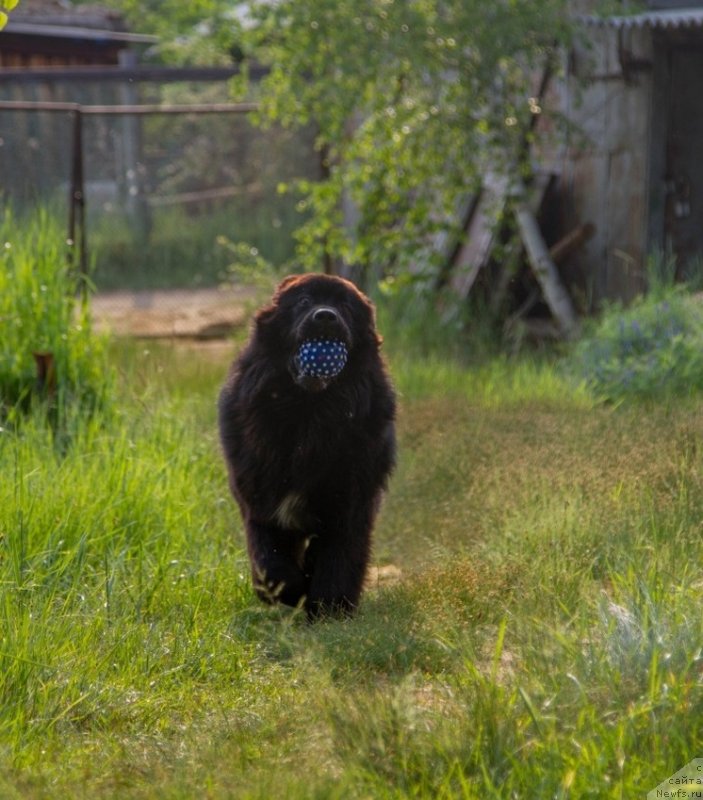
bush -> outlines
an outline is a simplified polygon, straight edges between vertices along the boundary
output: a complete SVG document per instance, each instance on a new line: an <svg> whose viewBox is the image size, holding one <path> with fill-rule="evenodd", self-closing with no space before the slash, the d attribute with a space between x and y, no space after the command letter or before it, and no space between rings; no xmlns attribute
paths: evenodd
<svg viewBox="0 0 703 800"><path fill-rule="evenodd" d="M585 381L591 390L602 399L616 401L632 396L645 398L687 394L703 387L703 308L697 298L679 287L638 298L627 310L618 305L610 307L587 335L578 342L568 359L569 370Z"/></svg>
<svg viewBox="0 0 703 800"><path fill-rule="evenodd" d="M91 409L105 402L111 374L107 368L105 342L93 334L87 301L79 299L85 278L76 274L68 263L65 237L57 221L45 210L39 210L20 220L8 212L0 222L0 323L2 330L0 341L0 418L5 417L14 409L30 407L35 398L50 397L54 408L65 409L70 406ZM53 372L44 383L39 379L35 357L39 353L52 354Z"/></svg>

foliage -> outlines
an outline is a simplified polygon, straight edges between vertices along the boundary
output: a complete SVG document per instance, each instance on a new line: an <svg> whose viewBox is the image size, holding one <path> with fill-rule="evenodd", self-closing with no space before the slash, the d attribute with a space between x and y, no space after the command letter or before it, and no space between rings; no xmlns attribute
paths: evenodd
<svg viewBox="0 0 703 800"><path fill-rule="evenodd" d="M568 369L584 380L596 395L612 402L631 396L643 398L667 395L684 395L703 388L703 310L699 299L680 287L639 297L628 309L616 304L609 307L575 347L568 361Z"/></svg>
<svg viewBox="0 0 703 800"><path fill-rule="evenodd" d="M243 58L244 71L261 64L271 67L269 76L254 88L239 80L235 90L262 100L261 125L312 126L317 130L317 147L327 178L282 178L281 190L303 195L297 207L306 214L297 234L300 265L318 270L330 257L356 268L358 277L369 285L376 279L400 274L433 286L448 244L462 235L458 212L488 170L528 171L525 158L534 116L543 112L536 96L541 76L553 64L555 51L572 36L564 0L515 0L487 5L479 0L409 0L284 0L277 2L232 3L225 0L202 0L189 4L148 0L112 0L136 30L158 34L160 57L168 61L210 62Z"/></svg>
<svg viewBox="0 0 703 800"><path fill-rule="evenodd" d="M312 219L299 230L299 257L306 267L318 268L326 252L364 271L402 272L411 267L430 271L438 234L453 227L459 201L473 190L486 169L520 169L523 165L525 139L533 114L542 112L534 96L541 73L551 61L555 46L569 36L563 0L525 0L488 4L474 0L394 2L390 0L287 0L274 4L259 2L251 12L258 22L247 35L250 55L272 67L262 86L262 120L292 125L315 123L320 129L317 144L330 174L326 181L301 184Z"/></svg>
<svg viewBox="0 0 703 800"><path fill-rule="evenodd" d="M186 3L175 0L104 0L101 5L114 8L124 14L134 32L155 34L159 39L158 44L149 50L148 55L168 63L199 65L229 64L239 53L237 45L240 29L240 24L237 12L237 4L227 0L191 0ZM90 4L93 0L73 0L79 4Z"/></svg>
<svg viewBox="0 0 703 800"><path fill-rule="evenodd" d="M52 353L55 367L55 400L61 410L74 406L90 409L105 402L111 380L106 363L105 343L93 334L88 304L77 296L86 292L85 278L77 275L68 260L68 249L56 219L44 208L22 219L16 218L7 209L0 225L0 297L0 411L3 415L19 404L27 407L37 387L37 371L33 353ZM40 396L46 396L48 386L43 388Z"/></svg>
<svg viewBox="0 0 703 800"><path fill-rule="evenodd" d="M252 287L270 292L272 286L276 283L280 276L277 270L267 259L262 256L257 247L243 241L233 242L226 237L218 237L218 244L226 250L229 259L224 278L226 282Z"/></svg>

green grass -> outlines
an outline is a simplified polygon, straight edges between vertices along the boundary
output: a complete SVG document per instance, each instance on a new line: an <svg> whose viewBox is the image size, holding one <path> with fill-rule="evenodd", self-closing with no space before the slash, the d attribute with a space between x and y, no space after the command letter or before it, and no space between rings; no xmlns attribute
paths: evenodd
<svg viewBox="0 0 703 800"><path fill-rule="evenodd" d="M110 380L105 359L105 342L92 334L90 315L86 304L81 299L86 279L76 273L69 262L65 237L55 216L45 209L40 209L21 217L15 217L7 207L0 220L0 421L12 417L15 411L52 395L54 410L62 421L72 407L84 410L104 405L110 389ZM34 354L49 354L53 360L53 375L40 387Z"/></svg>
<svg viewBox="0 0 703 800"><path fill-rule="evenodd" d="M548 362L500 359L465 367L435 353L412 358L409 343L389 336L388 349L400 398L400 461L377 528L374 564L399 567L401 580L371 586L355 619L308 625L296 613L263 607L251 592L239 519L228 493L215 433L215 397L228 361L223 351L116 344L110 355L118 374L116 413L79 424L67 450L59 454L40 419L31 416L22 431L0 431L0 796L10 798L388 798L639 798L703 751L703 616L699 605L703 581L703 418L695 400L604 407L574 388Z"/></svg>

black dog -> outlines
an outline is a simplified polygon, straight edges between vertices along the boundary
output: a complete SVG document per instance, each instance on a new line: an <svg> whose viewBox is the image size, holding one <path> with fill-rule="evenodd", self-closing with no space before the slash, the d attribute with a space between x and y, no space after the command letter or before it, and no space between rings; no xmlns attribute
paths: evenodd
<svg viewBox="0 0 703 800"><path fill-rule="evenodd" d="M270 305L258 311L250 341L234 364L219 400L220 433L232 491L240 507L245 526L255 589L262 600L296 606L303 604L309 617L352 612L358 604L369 558L372 526L395 458L395 397L379 352L381 340L376 332L373 306L349 281L324 275L310 274L286 278L279 286Z"/></svg>

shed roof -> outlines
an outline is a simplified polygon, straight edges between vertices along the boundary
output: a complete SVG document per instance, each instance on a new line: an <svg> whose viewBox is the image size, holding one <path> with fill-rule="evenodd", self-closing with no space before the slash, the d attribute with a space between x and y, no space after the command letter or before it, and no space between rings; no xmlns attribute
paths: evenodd
<svg viewBox="0 0 703 800"><path fill-rule="evenodd" d="M600 17L591 15L582 17L586 24L598 27L610 27L618 29L640 29L647 28L663 30L678 30L703 28L703 8L696 7L671 10L652 11L626 16L616 16Z"/></svg>
<svg viewBox="0 0 703 800"><path fill-rule="evenodd" d="M40 37L88 40L100 42L151 43L157 41L156 37L132 33L128 31L121 14L112 9L90 4L75 6L67 0L23 0L11 14L3 33Z"/></svg>
<svg viewBox="0 0 703 800"><path fill-rule="evenodd" d="M19 34L52 38L89 40L99 42L121 42L151 44L158 41L157 37L149 35L128 33L123 31L107 30L76 26L40 24L19 22L11 19L4 29L4 33Z"/></svg>

